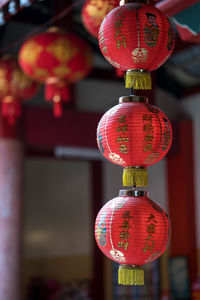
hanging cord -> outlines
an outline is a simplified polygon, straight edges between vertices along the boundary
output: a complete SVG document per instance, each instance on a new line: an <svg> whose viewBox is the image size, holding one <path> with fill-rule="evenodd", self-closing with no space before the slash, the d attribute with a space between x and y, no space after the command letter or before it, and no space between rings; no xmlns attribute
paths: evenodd
<svg viewBox="0 0 200 300"><path fill-rule="evenodd" d="M20 38L9 45L0 50L0 55L1 55L13 48L27 39L33 35L43 30L47 27L59 20L66 16L67 14L71 12L74 8L83 3L84 0L77 0L77 1L72 4L73 5L68 6L60 13L59 13L55 16L46 22L39 26L38 26L26 35Z"/></svg>

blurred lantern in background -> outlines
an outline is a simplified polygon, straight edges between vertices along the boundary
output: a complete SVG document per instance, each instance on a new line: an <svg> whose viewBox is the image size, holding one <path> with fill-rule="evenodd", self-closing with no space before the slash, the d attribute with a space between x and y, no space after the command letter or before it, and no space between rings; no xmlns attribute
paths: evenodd
<svg viewBox="0 0 200 300"><path fill-rule="evenodd" d="M39 82L45 83L45 99L48 101L52 101L54 105L54 114L57 118L62 115L62 102L66 102L70 100L69 87L67 86L71 83L74 83L82 79L88 75L92 67L92 52L90 46L81 38L71 33L67 33L63 32L54 26L48 31L34 36L27 40L22 46L19 53L19 63L24 72L33 79Z"/></svg>
<svg viewBox="0 0 200 300"><path fill-rule="evenodd" d="M123 182L124 186L148 186L147 173L147 167L161 160L167 153L171 145L172 139L172 131L170 122L163 112L157 108L147 103L148 98L140 96L127 96L125 97L120 97L119 104L115 106L106 112L101 119L98 125L97 132L97 140L99 149L104 156L113 163L120 165L124 167Z"/></svg>
<svg viewBox="0 0 200 300"><path fill-rule="evenodd" d="M106 60L116 67L126 72L126 88L143 89L151 89L151 82L150 71L156 70L158 68L166 61L173 51L175 37L173 28L167 18L163 13L153 6L142 3L131 3L122 5L112 10L105 18L101 25L99 32L99 42L102 54L103 54Z"/></svg>
<svg viewBox="0 0 200 300"><path fill-rule="evenodd" d="M9 55L4 55L0 60L0 96L2 115L8 119L9 124L14 124L21 115L21 101L26 100L33 97L37 92L38 88L38 84L25 75L20 68L18 64L17 59Z"/></svg>
<svg viewBox="0 0 200 300"><path fill-rule="evenodd" d="M82 17L83 23L88 32L96 38L98 38L98 34L100 26L103 20L108 13L113 9L119 5L119 0L86 0L82 10Z"/></svg>
<svg viewBox="0 0 200 300"><path fill-rule="evenodd" d="M143 191L121 190L118 197L113 199L106 203L99 212L96 219L95 230L95 235L97 243L102 252L109 258L120 264L118 275L118 283L124 285L144 285L144 276L143 265L153 261L159 257L164 252L167 247L170 236L170 226L167 214L165 212L160 206L148 198L148 193Z"/></svg>
<svg viewBox="0 0 200 300"><path fill-rule="evenodd" d="M96 38L98 38L99 29L102 22L106 15L113 9L119 5L119 0L86 0L82 10L82 17L83 23L86 29L90 34ZM120 77L124 76L124 72L118 68L116 66L116 75Z"/></svg>

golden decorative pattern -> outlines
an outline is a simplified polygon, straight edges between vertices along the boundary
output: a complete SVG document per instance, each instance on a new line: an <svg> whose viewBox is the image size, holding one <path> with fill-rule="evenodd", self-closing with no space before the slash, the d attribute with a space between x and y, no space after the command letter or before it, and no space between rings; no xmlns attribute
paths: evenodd
<svg viewBox="0 0 200 300"><path fill-rule="evenodd" d="M68 75L69 75L70 71L71 71L70 68L69 68L65 65L61 65L57 67L55 67L52 71L53 75L58 76L56 77L62 78Z"/></svg>
<svg viewBox="0 0 200 300"><path fill-rule="evenodd" d="M148 53L148 51L144 48L135 48L132 52L132 58L134 62L134 63L138 63L145 62L147 61Z"/></svg>
<svg viewBox="0 0 200 300"><path fill-rule="evenodd" d="M97 1L92 1L86 6L85 10L87 13L93 20L95 26L98 26L107 14L113 9L114 9L115 5L115 1L111 1L108 3L107 1L103 2L102 0L95 0Z"/></svg>
<svg viewBox="0 0 200 300"><path fill-rule="evenodd" d="M5 95L7 93L8 89L8 84L6 78L6 69L2 69L4 68L0 69L0 93Z"/></svg>
<svg viewBox="0 0 200 300"><path fill-rule="evenodd" d="M32 84L32 80L23 74L23 72L19 69L13 71L13 75L11 81L11 85L13 89L19 90L23 90L29 88Z"/></svg>
<svg viewBox="0 0 200 300"><path fill-rule="evenodd" d="M83 78L85 74L85 71L79 71L77 72L70 77L70 81L78 81L78 80Z"/></svg>
<svg viewBox="0 0 200 300"><path fill-rule="evenodd" d="M54 55L60 62L65 63L73 58L77 52L77 49L76 49L72 46L70 41L65 38L60 38L56 40L53 43L47 47L46 48L47 52L48 52Z"/></svg>
<svg viewBox="0 0 200 300"><path fill-rule="evenodd" d="M33 41L28 41L30 42L26 43L24 47L22 48L20 56L22 57L24 61L28 63L29 65L33 65L36 64L39 54L42 52L43 48L43 46L39 45L37 42Z"/></svg>
<svg viewBox="0 0 200 300"><path fill-rule="evenodd" d="M44 81L42 80L44 79L48 79L46 78L50 77L48 70L37 67L34 71L34 73L33 77L37 79L38 80Z"/></svg>

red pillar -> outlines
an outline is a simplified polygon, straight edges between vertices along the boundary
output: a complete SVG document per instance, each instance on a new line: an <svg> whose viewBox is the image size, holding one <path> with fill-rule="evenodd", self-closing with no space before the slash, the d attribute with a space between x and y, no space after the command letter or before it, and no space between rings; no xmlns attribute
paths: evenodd
<svg viewBox="0 0 200 300"><path fill-rule="evenodd" d="M169 209L172 227L172 235L170 251L170 256L186 255L189 261L190 275L191 283L197 278L197 256L196 235L195 212L194 182L194 172L193 129L193 125L191 120L179 121L176 128L177 132L176 149L175 153L168 155L167 160L168 186L168 195Z"/></svg>
<svg viewBox="0 0 200 300"><path fill-rule="evenodd" d="M20 247L21 235L21 223L22 217L21 213L22 201L22 189L23 159L23 147L21 142L16 137L17 130L16 127L11 127L1 120L0 121L0 300L20 300L20 261L21 251Z"/></svg>

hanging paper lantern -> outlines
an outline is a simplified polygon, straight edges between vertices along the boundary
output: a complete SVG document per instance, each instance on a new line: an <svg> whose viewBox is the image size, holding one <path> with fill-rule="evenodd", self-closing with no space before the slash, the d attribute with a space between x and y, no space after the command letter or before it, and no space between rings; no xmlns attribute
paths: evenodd
<svg viewBox="0 0 200 300"><path fill-rule="evenodd" d="M82 11L82 17L83 23L86 29L90 34L96 38L98 38L99 29L102 22L106 15L113 9L119 5L119 0L87 0L84 5ZM124 72L117 68L116 69L116 75L119 77L124 77Z"/></svg>
<svg viewBox="0 0 200 300"><path fill-rule="evenodd" d="M92 54L90 46L82 39L73 34L62 32L57 28L54 28L46 32L36 35L27 40L22 46L19 53L19 62L21 67L26 74L35 80L40 82L45 83L45 99L48 101L53 101L54 105L54 112L55 116L60 116L62 113L62 109L61 102L65 102L69 100L69 95L68 84L77 82L87 76L91 69L92 65Z"/></svg>
<svg viewBox="0 0 200 300"><path fill-rule="evenodd" d="M103 253L109 258L120 264L118 275L118 280L119 284L128 285L144 285L144 276L143 265L153 261L159 257L164 252L167 247L170 236L170 226L167 214L165 212L160 206L148 198L148 193L140 191L123 190L119 192L119 196L111 200L102 207L97 216L95 226L95 236L98 246Z"/></svg>
<svg viewBox="0 0 200 300"><path fill-rule="evenodd" d="M113 9L119 5L119 0L86 0L82 10L82 17L83 23L88 32L96 38L98 37L99 28L103 20L108 13Z"/></svg>
<svg viewBox="0 0 200 300"><path fill-rule="evenodd" d="M166 61L173 51L174 45L174 31L166 16L163 13L153 6L142 3L130 3L118 7L112 10L105 18L101 25L99 32L99 43L102 53L107 61L108 61L114 66L126 72L126 88L143 89L151 89L151 82L150 71L156 70L158 68Z"/></svg>
<svg viewBox="0 0 200 300"><path fill-rule="evenodd" d="M0 60L0 96L2 115L8 119L9 124L14 124L21 115L21 101L26 100L34 96L38 89L38 84L26 76L21 70L18 64L16 59L9 55L4 55Z"/></svg>
<svg viewBox="0 0 200 300"><path fill-rule="evenodd" d="M157 108L147 103L147 97L138 96L119 97L119 104L115 106L105 113L98 124L97 133L97 141L99 149L104 156L113 163L120 165L124 167L123 182L124 186L144 186L148 185L147 174L147 167L161 160L166 154L171 146L172 138L172 131L170 122L163 112Z"/></svg>

